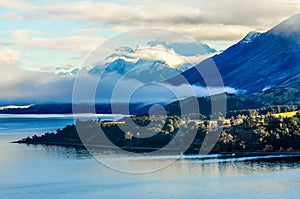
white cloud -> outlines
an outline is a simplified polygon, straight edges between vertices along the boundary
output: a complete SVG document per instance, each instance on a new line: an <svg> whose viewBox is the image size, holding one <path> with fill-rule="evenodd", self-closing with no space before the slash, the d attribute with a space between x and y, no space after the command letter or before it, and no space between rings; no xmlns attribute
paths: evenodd
<svg viewBox="0 0 300 199"><path fill-rule="evenodd" d="M220 93L225 91L234 92L238 92L232 88L211 88L211 93L209 93L208 89L200 86L193 86L184 84L179 86L174 86L166 84L144 84L135 79L122 78L122 76L115 74L113 74L106 78L100 79L100 83L98 86L99 77L89 75L84 71L81 72L79 76L58 76L52 73L40 72L30 72L17 67L17 66L5 64L0 66L1 73L0 84L0 102L31 104L32 103L59 102L73 102L78 103L93 102L94 98L92 97L96 97L96 102L107 102L122 103L130 101L133 102L151 103L160 102L167 102L192 96L206 96L212 94ZM79 83L79 86L74 88L77 89L75 99L72 99L73 95L75 77Z"/></svg>
<svg viewBox="0 0 300 199"><path fill-rule="evenodd" d="M108 77L100 78L99 83L95 77L92 78L84 73L79 73L76 86L74 88L75 92L73 102L76 103L90 103L94 101L94 97L96 97L96 102L109 103L127 103L131 102L145 103L170 102L175 100L184 99L188 97L195 96L200 97L205 96L209 96L221 93L227 92L234 93L238 93L239 91L229 87L213 87L207 88L200 86L185 84L178 86L168 85L170 84L158 83L146 84L141 82L136 79L130 79L118 74L112 74Z"/></svg>
<svg viewBox="0 0 300 199"><path fill-rule="evenodd" d="M33 49L50 49L59 51L80 53L79 57L82 59L91 51L105 40L103 33L113 34L131 30L136 28L149 27L160 27L166 29L180 32L191 36L200 42L209 41L212 45L216 44L218 48L223 50L230 45L243 37L249 32L254 30L259 31L263 31L267 30L282 20L300 11L300 3L295 1L270 0L258 0L248 1L230 0L226 1L220 0L211 1L201 0L191 0L175 2L168 0L162 1L131 1L131 4L125 5L121 3L82 1L71 2L55 1L50 4L46 2L32 3L17 0L5 1L0 1L0 6L10 10L0 17L6 20L22 20L27 23L31 21L45 21L45 26L49 20L65 21L66 23L73 22L84 24L86 28L81 27L68 32L66 29L67 34L63 36L49 37L53 32L26 30L11 30L9 32L13 38L2 42L9 46L24 47L25 51ZM59 60L58 62L66 61L70 62L71 57L66 57L65 60ZM37 29L43 29L43 27L37 27ZM46 63L38 63L41 65ZM100 37L96 35L103 35Z"/></svg>
<svg viewBox="0 0 300 199"><path fill-rule="evenodd" d="M3 46L2 48L0 45L0 64L13 64L18 63L22 55L23 54L19 51L13 50L9 48Z"/></svg>
<svg viewBox="0 0 300 199"><path fill-rule="evenodd" d="M229 40L233 41L234 40L238 40L242 38L248 33L253 30L253 28L242 25L224 25L220 24L210 25L203 24L205 25L199 24L201 25L184 25L176 27L175 28L180 32L186 33L186 34L195 36L198 39L203 41L206 40L212 40L216 41Z"/></svg>
<svg viewBox="0 0 300 199"><path fill-rule="evenodd" d="M148 45L142 46L140 45L138 48L131 52L123 52L118 56L106 59L105 58L105 62L111 62L115 60L120 58L126 61L131 62L136 62L140 59L151 60L156 60L164 62L169 66L172 68L179 68L183 65L189 63L192 65L194 65L213 55L213 54L206 53L208 54L189 56L184 56L176 53L173 48L167 48L161 45L154 46L152 47Z"/></svg>
<svg viewBox="0 0 300 199"><path fill-rule="evenodd" d="M108 29L116 27L119 30L130 28L150 26L171 28L188 33L201 39L218 39L235 40L239 39L250 30L259 30L264 31L290 16L298 13L300 9L300 2L273 0L275 1L265 0L258 0L248 1L232 0L226 1L220 0L210 1L202 0L178 1L175 5L173 1L142 1L135 1L130 5L126 5L118 3L81 1L73 2L59 2L55 4L36 5L22 1L14 0L9 1L0 1L0 6L12 9L12 13L6 14L6 18L11 15L13 19L16 19L16 12L19 11L26 14L20 14L20 19L35 20L54 20L79 21L99 23Z"/></svg>
<svg viewBox="0 0 300 199"><path fill-rule="evenodd" d="M40 36L46 34L41 31L25 30L12 30L7 32L11 33L12 39L5 42L6 45L20 46L31 49L33 48L44 49L50 49L76 52L84 54L88 53L101 43L105 39L96 37L82 36L72 36L57 38L48 38Z"/></svg>
<svg viewBox="0 0 300 199"><path fill-rule="evenodd" d="M38 14L43 18L59 20L72 20L94 22L101 22L106 24L127 25L150 25L169 24L170 26L176 24L213 24L236 25L262 26L266 25L269 26L288 16L295 14L299 11L299 2L283 2L279 0L270 1L268 0L259 0L247 1L231 0L227 1L219 0L214 1L198 0L178 1L175 5L173 1L142 1L135 1L130 5L126 5L118 3L82 1L63 3L59 2L55 4L36 5L22 1L14 0L9 1L1 1L0 6L28 13L24 16L32 19L33 14Z"/></svg>
<svg viewBox="0 0 300 199"><path fill-rule="evenodd" d="M0 68L1 72L0 85L1 85L0 90L0 102L23 103L29 103L56 102L62 102L71 101L74 77L63 77L57 76L53 73L37 72L27 71L20 68L15 65L5 64L1 64Z"/></svg>

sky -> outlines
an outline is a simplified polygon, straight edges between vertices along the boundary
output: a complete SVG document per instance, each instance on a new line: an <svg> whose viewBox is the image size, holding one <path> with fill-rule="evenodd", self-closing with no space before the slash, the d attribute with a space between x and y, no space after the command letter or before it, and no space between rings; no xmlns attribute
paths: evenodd
<svg viewBox="0 0 300 199"><path fill-rule="evenodd" d="M35 99L38 95L41 101L47 100L48 96L39 96L43 89L55 93L49 100L62 99L59 93L66 93L71 94L69 90L57 90L60 81L71 87L68 77L61 77L53 76L53 72L62 69L80 68L89 54L103 42L123 32L150 27L161 28L181 33L199 42L206 43L218 50L223 50L242 39L249 31L257 31L262 32L266 31L280 22L300 12L300 0L254 0L250 1L230 0L187 0L183 1L163 0L125 0L108 1L50 0L37 1L31 0L0 0L0 67L2 76L0 80L0 100L15 101L21 96L27 96Z"/></svg>

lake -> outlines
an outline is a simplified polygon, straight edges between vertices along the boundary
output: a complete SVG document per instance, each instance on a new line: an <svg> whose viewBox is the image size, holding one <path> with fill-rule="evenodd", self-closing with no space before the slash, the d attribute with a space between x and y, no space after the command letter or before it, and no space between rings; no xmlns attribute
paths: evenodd
<svg viewBox="0 0 300 199"><path fill-rule="evenodd" d="M53 146L14 144L9 142L25 137L54 131L74 122L70 115L47 115L43 116L35 115L26 116L0 115L0 198L100 198L218 198L298 198L300 194L300 160L274 160L270 161L264 160L240 161L231 160L227 161L222 160L206 161L201 160L194 156L184 156L167 167L154 172L143 174L133 174L121 172L107 167L91 156L86 150ZM147 161L154 165L163 160L158 157L154 157L143 161ZM113 116L103 115L101 117L109 120Z"/></svg>

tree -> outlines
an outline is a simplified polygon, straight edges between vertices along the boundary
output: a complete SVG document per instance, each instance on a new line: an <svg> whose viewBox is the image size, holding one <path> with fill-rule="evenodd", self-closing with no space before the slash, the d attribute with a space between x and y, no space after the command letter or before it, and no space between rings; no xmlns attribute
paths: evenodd
<svg viewBox="0 0 300 199"><path fill-rule="evenodd" d="M128 133L127 131L124 135L124 138L127 140L131 140L133 136L133 134L132 133L128 131Z"/></svg>
<svg viewBox="0 0 300 199"><path fill-rule="evenodd" d="M170 124L169 123L166 127L166 131L170 132L168 133L173 133L174 131L174 126Z"/></svg>

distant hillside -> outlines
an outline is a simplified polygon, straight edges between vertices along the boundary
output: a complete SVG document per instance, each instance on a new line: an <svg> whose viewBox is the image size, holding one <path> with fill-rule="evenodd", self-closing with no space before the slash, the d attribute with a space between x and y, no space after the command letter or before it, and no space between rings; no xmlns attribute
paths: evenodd
<svg viewBox="0 0 300 199"><path fill-rule="evenodd" d="M226 112L229 113L234 110L238 111L248 109L266 109L278 105L283 106L287 106L296 107L286 111L291 111L298 108L300 104L300 87L281 87L277 88L274 88L259 92L255 93L245 94L233 94L219 95L219 98L224 98L220 100L226 100ZM181 115L181 111L182 109L190 113L200 113L204 115L211 115L211 97L206 97L196 98L198 102L199 106L199 110L195 109L194 105L190 102L194 101L195 97L191 97L186 99L173 102L164 106L168 115ZM134 112L135 115L147 114L151 105L148 105ZM218 99L218 96L214 96L215 99ZM180 104L184 106L180 107ZM158 112L160 110L155 110Z"/></svg>
<svg viewBox="0 0 300 199"><path fill-rule="evenodd" d="M73 113L72 105L71 103L66 103L68 104L41 104L33 105L27 108L8 108L2 109L0 110L0 114L69 114ZM111 108L111 104L98 104L94 105L82 104L83 105L77 104L79 105L73 105L76 109L76 113L91 113L91 109L95 108L96 113L99 114L111 114L112 112ZM113 109L119 111L113 113L117 114L127 114L127 105L123 104L117 104L119 105L114 105L115 109ZM136 111L142 107L143 107L143 104L135 103L134 104L130 104L130 109L132 112Z"/></svg>

